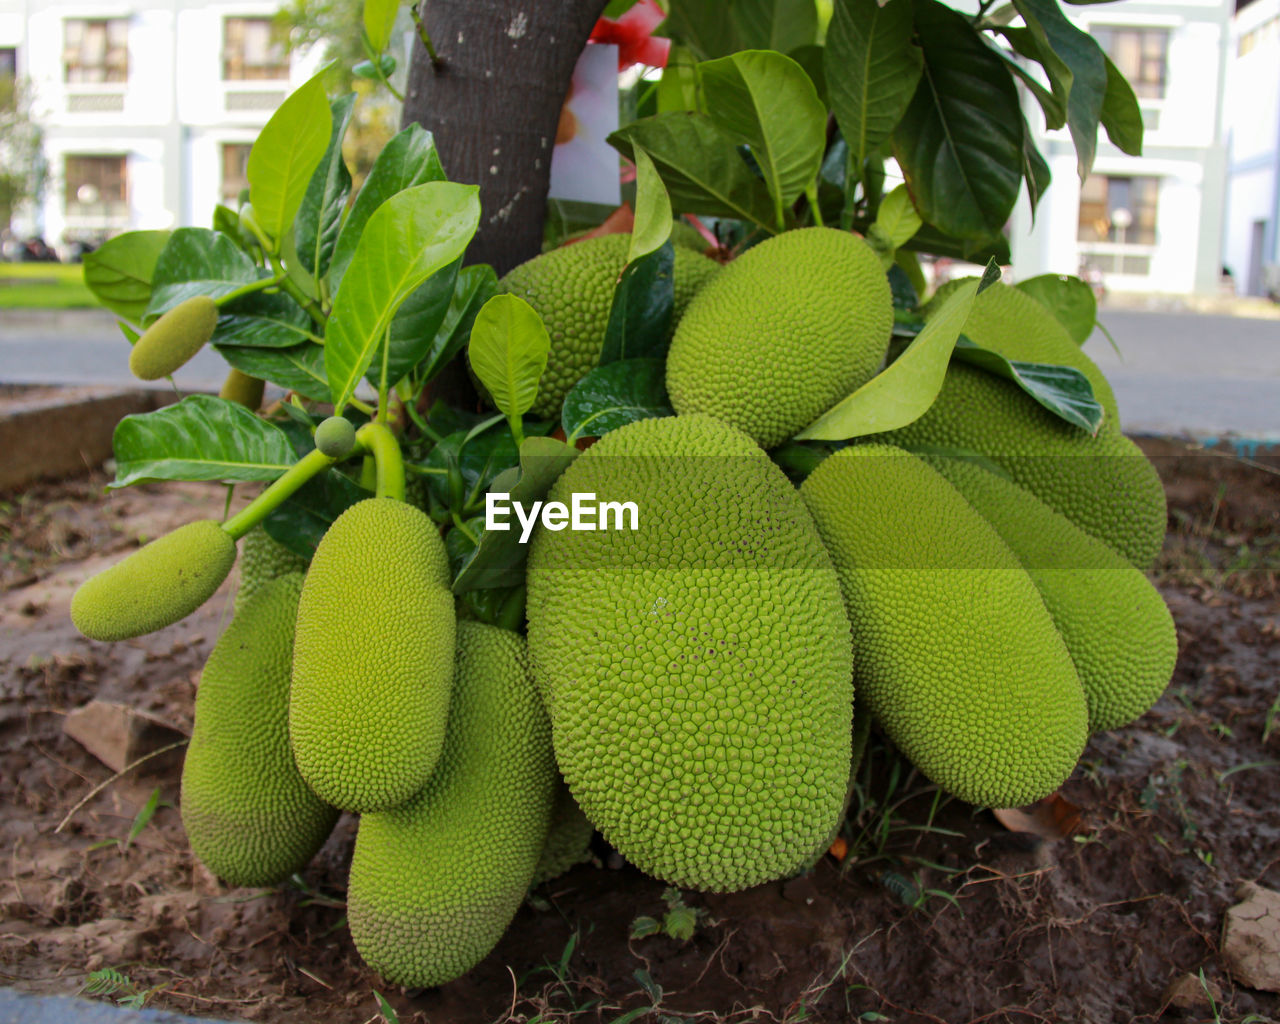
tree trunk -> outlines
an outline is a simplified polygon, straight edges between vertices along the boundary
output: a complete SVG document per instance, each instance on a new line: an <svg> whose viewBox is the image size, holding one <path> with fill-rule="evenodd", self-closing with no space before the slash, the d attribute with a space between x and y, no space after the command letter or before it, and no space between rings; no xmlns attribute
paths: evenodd
<svg viewBox="0 0 1280 1024"><path fill-rule="evenodd" d="M499 275L540 252L551 158L560 113L577 60L606 0L433 0L420 6L438 59L434 65L420 40L415 41L402 122L417 122L434 132L443 164L452 181L479 183L482 213L479 229L468 250L467 261L491 263Z"/></svg>

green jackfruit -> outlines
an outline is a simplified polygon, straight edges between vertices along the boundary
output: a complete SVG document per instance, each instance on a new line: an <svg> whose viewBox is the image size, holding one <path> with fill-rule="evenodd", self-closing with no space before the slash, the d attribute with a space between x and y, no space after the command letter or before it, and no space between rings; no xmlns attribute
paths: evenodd
<svg viewBox="0 0 1280 1024"><path fill-rule="evenodd" d="M745 888L795 871L822 845L840 811L849 771L852 649L835 573L800 499L783 474L747 436L705 415L641 420L610 432L577 459L554 486L548 499L569 503L574 493L593 492L598 502L636 502L639 530L537 532L531 544L527 574L530 653L552 723L559 768L588 819L638 868L675 885L717 891Z"/></svg>
<svg viewBox="0 0 1280 1024"><path fill-rule="evenodd" d="M356 433L354 425L343 416L329 416L317 426L314 437L316 448L330 458L342 459L350 455L356 445Z"/></svg>
<svg viewBox="0 0 1280 1024"><path fill-rule="evenodd" d="M232 367L219 392L219 397L235 402L253 411L257 411L261 405L265 388L264 380L246 374Z"/></svg>
<svg viewBox="0 0 1280 1024"><path fill-rule="evenodd" d="M157 380L169 375L193 358L213 335L218 320L218 308L214 300L206 295L195 295L183 301L159 317L141 336L132 348L129 363L131 372L141 380Z"/></svg>
<svg viewBox="0 0 1280 1024"><path fill-rule="evenodd" d="M1031 576L1068 647L1085 691L1092 732L1117 728L1139 717L1156 702L1171 678L1177 654L1176 628L1162 597L1148 579L1109 547L1088 535L1025 490L967 459L934 457L927 460L992 524Z"/></svg>
<svg viewBox="0 0 1280 1024"><path fill-rule="evenodd" d="M1052 793L1070 774L1088 738L1085 698L1069 654L1030 577L996 533L943 478L922 461L888 445L865 445L842 450L827 458L800 488L839 573L856 653L855 684L860 697L896 745L938 786L970 803L994 807L1022 806Z"/></svg>
<svg viewBox="0 0 1280 1024"><path fill-rule="evenodd" d="M964 363L952 361L936 401L924 415L904 428L876 436L875 440L917 450L934 447L975 452L989 457L1020 485L1085 531L1112 547L1142 571L1151 565L1163 544L1166 519L1164 491L1157 473L1141 451L1121 433L1115 421L1105 421L1096 438L1050 413L1012 383Z"/></svg>
<svg viewBox="0 0 1280 1024"><path fill-rule="evenodd" d="M540 382L539 393L531 412L537 416L558 416L565 394L597 364L602 348L615 286L625 266L631 235L611 234L577 242L540 255L512 269L499 283L499 291L515 294L529 303L545 322L551 341L547 365ZM675 245L673 276L674 302L673 329L696 291L721 269L718 263L691 249Z"/></svg>
<svg viewBox="0 0 1280 1024"><path fill-rule="evenodd" d="M479 623L459 622L455 693L449 715L449 728L440 762L425 789L403 807L361 817L347 889L351 937L364 960L389 982L416 987L438 986L463 974L491 952L524 900L547 835L557 778L547 719L529 675L525 645L518 635Z"/></svg>
<svg viewBox="0 0 1280 1024"><path fill-rule="evenodd" d="M304 577L296 573L268 581L238 611L206 662L196 697L194 728L183 767L181 813L192 851L216 875L230 885L272 886L305 866L324 843L340 813L311 792L296 768L288 739L288 706L295 617Z"/></svg>
<svg viewBox="0 0 1280 1024"><path fill-rule="evenodd" d="M261 524L248 531L242 540L239 564L240 568L239 584L234 603L234 611L238 614L244 603L267 583L275 578L292 573L305 573L309 562L271 537Z"/></svg>
<svg viewBox="0 0 1280 1024"><path fill-rule="evenodd" d="M116 641L153 632L183 619L210 598L229 573L236 559L236 544L216 520L204 520L187 524L149 543L120 562L85 581L73 595L70 606L71 620L84 636L97 640Z"/></svg>
<svg viewBox="0 0 1280 1024"><path fill-rule="evenodd" d="M590 858L590 841L595 828L579 807L567 785L559 778L553 803L548 834L532 881L535 885L562 875L572 867Z"/></svg>
<svg viewBox="0 0 1280 1024"><path fill-rule="evenodd" d="M442 749L452 683L455 618L447 556L435 524L419 509L391 498L368 498L350 507L328 528L312 559L299 605L290 706L290 737L300 772L320 797L343 809L362 813L400 806L420 790L429 778Z"/></svg>
<svg viewBox="0 0 1280 1024"><path fill-rule="evenodd" d="M894 317L888 281L876 255L860 237L831 228L809 228L783 233L751 249L728 266L701 290L676 329L667 361L666 381L673 408L679 413L706 413L744 431L765 448L772 448L796 433L876 374L885 356Z"/></svg>

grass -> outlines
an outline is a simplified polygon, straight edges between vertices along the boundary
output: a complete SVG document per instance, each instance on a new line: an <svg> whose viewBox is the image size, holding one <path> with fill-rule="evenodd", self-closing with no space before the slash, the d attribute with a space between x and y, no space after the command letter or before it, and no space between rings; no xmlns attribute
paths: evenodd
<svg viewBox="0 0 1280 1024"><path fill-rule="evenodd" d="M89 308L99 306L98 302L83 282L83 266L79 264L39 263L0 263L0 309L48 309Z"/></svg>

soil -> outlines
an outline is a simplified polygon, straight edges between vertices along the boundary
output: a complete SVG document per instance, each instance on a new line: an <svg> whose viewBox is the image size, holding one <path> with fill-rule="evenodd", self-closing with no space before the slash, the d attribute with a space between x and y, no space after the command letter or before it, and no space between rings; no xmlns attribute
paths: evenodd
<svg viewBox="0 0 1280 1024"><path fill-rule="evenodd" d="M873 739L845 836L850 850L842 862L826 855L808 875L730 895L670 894L698 913L693 938L628 937L637 916L664 917L664 886L630 868L597 839L596 858L534 891L493 953L467 976L437 990L410 992L387 988L359 961L344 926L342 903L355 822L347 818L303 876L274 890L227 889L190 856L177 811L179 751L155 758L118 777L62 731L67 714L95 698L124 703L188 732L200 667L228 616L234 578L193 617L151 636L110 646L85 640L68 624L69 595L81 581L140 542L192 519L222 514L225 491L213 485L146 486L108 494L99 476L40 485L0 502L0 836L9 853L0 866L0 983L40 994L90 990L104 998L223 1018L333 1024L378 1020L380 991L401 1022L594 1021L778 1021L1089 1022L1280 1019L1280 997L1234 983L1221 955L1222 923L1242 879L1280 890L1280 469L1165 443L1150 445L1170 496L1170 531L1156 577L1178 624L1180 655L1174 681L1154 709L1132 726L1093 738L1059 800L1038 810L1048 836L1008 830L992 813L945 801L880 739Z"/></svg>

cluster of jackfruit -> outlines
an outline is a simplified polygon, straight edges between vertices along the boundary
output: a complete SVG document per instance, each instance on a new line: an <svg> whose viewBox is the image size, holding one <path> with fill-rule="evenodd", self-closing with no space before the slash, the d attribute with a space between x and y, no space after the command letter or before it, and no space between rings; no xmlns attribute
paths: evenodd
<svg viewBox="0 0 1280 1024"><path fill-rule="evenodd" d="M691 251L675 255L676 322L665 369L673 415L637 420L606 433L569 465L546 497L569 504L576 493L639 508L637 530L536 530L527 559L527 636L458 617L441 529L416 505L384 496L356 502L331 525L308 563L256 528L245 537L235 615L206 663L183 780L182 813L193 851L218 877L237 885L274 885L302 868L325 842L341 810L361 815L350 876L348 916L356 949L387 980L415 987L441 984L466 972L493 949L530 888L583 860L595 831L640 869L679 887L732 892L806 870L838 835L871 721L941 790L979 806L1022 806L1050 794L1070 776L1089 735L1141 716L1167 685L1177 648L1171 617L1144 573L1163 537L1164 495L1150 465L1121 433L1108 383L1040 303L1002 284L980 293L964 333L1007 359L1072 366L1086 376L1106 416L1096 437L1063 422L1006 381L963 364L952 365L934 407L909 426L839 448L796 485L768 454L882 370L895 316L881 261L857 235L813 227L765 241L725 267ZM173 623L209 597L235 561L235 542L214 522L186 526L83 585L71 610L86 635L113 640ZM612 235L549 253L511 272L502 287L525 297L546 321L553 343L535 414L556 415L566 391L598 362L627 239ZM348 424L328 420L316 434L317 449L337 458L355 443Z"/></svg>

